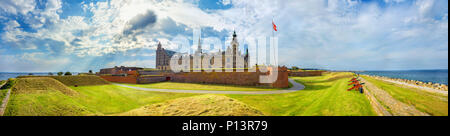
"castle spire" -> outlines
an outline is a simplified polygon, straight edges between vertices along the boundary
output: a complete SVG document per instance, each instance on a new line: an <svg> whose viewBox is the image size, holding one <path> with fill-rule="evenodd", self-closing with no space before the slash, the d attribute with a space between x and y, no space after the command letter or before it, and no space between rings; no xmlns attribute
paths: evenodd
<svg viewBox="0 0 450 136"><path fill-rule="evenodd" d="M233 38L234 36L234 38L237 37L236 31L234 30Z"/></svg>
<svg viewBox="0 0 450 136"><path fill-rule="evenodd" d="M202 47L201 42L201 38L199 38L198 45L197 53L202 53Z"/></svg>
<svg viewBox="0 0 450 136"><path fill-rule="evenodd" d="M157 49L160 50L162 47L161 42L159 42L158 45Z"/></svg>

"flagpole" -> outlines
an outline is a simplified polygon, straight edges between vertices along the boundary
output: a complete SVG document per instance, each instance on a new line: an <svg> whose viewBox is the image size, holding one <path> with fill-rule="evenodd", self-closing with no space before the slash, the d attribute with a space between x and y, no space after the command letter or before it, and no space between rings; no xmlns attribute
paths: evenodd
<svg viewBox="0 0 450 136"><path fill-rule="evenodd" d="M275 29L276 28L272 28L272 38L271 42L272 40L272 45L268 47L274 47L275 49L274 45L274 41L275 37L274 36ZM274 22L274 17L273 15L272 22L272 27L274 27L275 23ZM273 59L274 61L276 60L274 59ZM273 49L272 51L274 51ZM271 63L273 63L272 61ZM269 53L269 55L270 55L270 54Z"/></svg>

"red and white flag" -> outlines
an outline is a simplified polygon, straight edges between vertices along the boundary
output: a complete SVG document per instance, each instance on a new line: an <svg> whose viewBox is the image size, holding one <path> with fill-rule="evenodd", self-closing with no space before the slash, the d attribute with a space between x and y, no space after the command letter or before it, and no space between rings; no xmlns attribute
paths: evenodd
<svg viewBox="0 0 450 136"><path fill-rule="evenodd" d="M274 22L273 20L272 22L274 31L277 31L277 27Z"/></svg>

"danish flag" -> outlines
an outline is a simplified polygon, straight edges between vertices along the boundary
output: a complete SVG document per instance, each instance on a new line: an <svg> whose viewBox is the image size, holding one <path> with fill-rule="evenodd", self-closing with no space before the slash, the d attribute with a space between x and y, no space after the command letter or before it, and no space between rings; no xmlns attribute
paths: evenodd
<svg viewBox="0 0 450 136"><path fill-rule="evenodd" d="M272 22L274 31L277 31L277 27L274 22L273 20Z"/></svg>

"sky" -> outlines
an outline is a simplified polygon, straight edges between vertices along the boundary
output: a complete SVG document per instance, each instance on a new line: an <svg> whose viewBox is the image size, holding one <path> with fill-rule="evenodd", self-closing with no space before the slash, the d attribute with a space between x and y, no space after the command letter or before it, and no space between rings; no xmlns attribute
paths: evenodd
<svg viewBox="0 0 450 136"><path fill-rule="evenodd" d="M136 66L150 68L155 67L155 51L160 41L166 49L176 49L176 44L171 40L178 36L190 37L190 42L195 43L192 37L193 29L201 28L202 37L220 37L223 41L235 31L241 41L247 37L270 36L272 32L272 19L278 27L276 34L279 38L279 65L298 66L302 68L315 68L335 70L406 70L429 69L448 69L448 0L255 0L98 0L0 0L0 72L37 72L70 71L81 72L116 66Z"/></svg>

